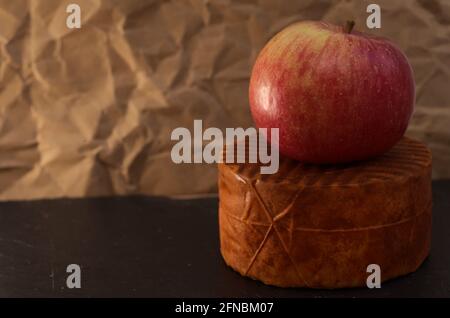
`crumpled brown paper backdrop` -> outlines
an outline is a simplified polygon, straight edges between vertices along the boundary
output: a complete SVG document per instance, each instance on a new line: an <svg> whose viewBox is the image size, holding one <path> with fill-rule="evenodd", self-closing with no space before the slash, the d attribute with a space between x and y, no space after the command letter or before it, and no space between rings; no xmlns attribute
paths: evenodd
<svg viewBox="0 0 450 318"><path fill-rule="evenodd" d="M252 64L258 52L267 40L283 27L294 21L302 19L324 20L339 24L348 19L355 19L359 30L365 30L366 6L373 1L358 1L198 0L153 1L137 0L108 1L94 0L58 1L54 0L0 0L0 200L71 196L75 197L119 194L142 194L165 195L198 194L216 191L216 165L175 165L170 158L171 145L170 134L175 127L192 127L193 119L204 119L204 126L226 127L252 126L247 100L248 81ZM417 106L408 134L425 141L432 148L434 157L434 177L450 178L450 2L445 0L375 1L382 7L382 28L371 32L386 36L403 48L414 68L417 86ZM69 3L78 3L82 11L82 29L69 30L66 26L66 8Z"/></svg>

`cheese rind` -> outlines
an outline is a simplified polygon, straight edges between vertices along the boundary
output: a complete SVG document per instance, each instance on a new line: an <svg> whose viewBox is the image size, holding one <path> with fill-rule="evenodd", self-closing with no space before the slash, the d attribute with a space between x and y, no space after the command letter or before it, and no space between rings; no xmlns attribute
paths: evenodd
<svg viewBox="0 0 450 318"><path fill-rule="evenodd" d="M431 190L431 154L427 147L419 142L405 137L387 153L372 160L337 166L323 166L307 165L285 158L280 158L280 170L274 175L260 175L259 164L231 164L219 163L219 217L221 252L226 263L241 274L261 281L267 284L286 287L336 288L365 286L368 275L367 268L368 264L379 264L382 281L415 271L427 256L430 248L432 199Z"/></svg>

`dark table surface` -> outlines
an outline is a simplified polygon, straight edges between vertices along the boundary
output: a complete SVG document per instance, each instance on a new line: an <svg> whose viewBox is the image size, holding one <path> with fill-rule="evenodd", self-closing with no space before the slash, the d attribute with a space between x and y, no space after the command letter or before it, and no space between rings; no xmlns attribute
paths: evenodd
<svg viewBox="0 0 450 318"><path fill-rule="evenodd" d="M74 296L93 297L319 297L450 297L450 180L433 182L433 237L431 255L417 272L385 283L378 289L317 290L276 288L242 277L226 266L219 253L217 210L217 198L187 200L147 197L126 197L83 199L70 199L0 203L0 297L70 297ZM66 288L67 266L73 263L81 266L81 289L70 289Z"/></svg>

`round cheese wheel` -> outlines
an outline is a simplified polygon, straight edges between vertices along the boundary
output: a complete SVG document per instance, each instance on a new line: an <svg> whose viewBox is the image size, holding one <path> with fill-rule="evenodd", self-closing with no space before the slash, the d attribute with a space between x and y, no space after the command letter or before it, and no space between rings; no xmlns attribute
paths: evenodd
<svg viewBox="0 0 450 318"><path fill-rule="evenodd" d="M431 154L427 147L419 142L405 137L395 146L382 156L371 160L343 165L329 166L308 165L286 158L281 158L278 172L271 175L260 174L261 164L219 163L219 217L221 253L226 263L239 273L270 285L286 287L335 288L365 286L371 272L367 270L370 264L377 264L380 268L382 281L415 271L428 255L430 249L432 200L431 185Z"/></svg>

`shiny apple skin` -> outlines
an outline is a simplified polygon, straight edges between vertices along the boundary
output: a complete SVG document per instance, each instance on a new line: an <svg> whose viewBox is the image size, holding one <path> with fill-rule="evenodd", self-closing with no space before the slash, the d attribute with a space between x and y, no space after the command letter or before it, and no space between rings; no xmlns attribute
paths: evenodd
<svg viewBox="0 0 450 318"><path fill-rule="evenodd" d="M305 21L296 23L287 27L272 38L259 54L253 68L249 88L249 99L252 115L257 128L279 128L279 145L280 153L303 162L323 164L343 163L367 159L381 154L389 150L404 135L414 108L415 94L415 86L411 67L403 53L388 40L357 32L345 33L343 28L322 22Z"/></svg>

